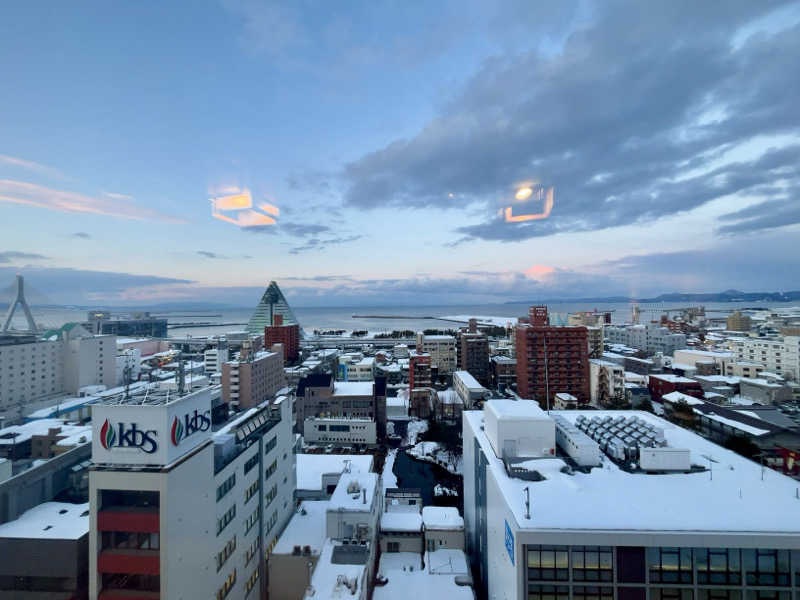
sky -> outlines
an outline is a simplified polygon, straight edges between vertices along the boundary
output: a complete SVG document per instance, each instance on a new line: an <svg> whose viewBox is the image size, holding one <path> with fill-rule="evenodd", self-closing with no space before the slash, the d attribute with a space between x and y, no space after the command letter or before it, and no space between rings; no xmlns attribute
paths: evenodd
<svg viewBox="0 0 800 600"><path fill-rule="evenodd" d="M130 306L181 302L253 306L270 280L277 280L290 302L305 306L478 303L609 296L646 297L668 292L800 290L800 2L582 2L478 1L325 3L234 0L183 2L78 2L6 2L0 8L0 291L20 272L37 298L55 304Z"/></svg>

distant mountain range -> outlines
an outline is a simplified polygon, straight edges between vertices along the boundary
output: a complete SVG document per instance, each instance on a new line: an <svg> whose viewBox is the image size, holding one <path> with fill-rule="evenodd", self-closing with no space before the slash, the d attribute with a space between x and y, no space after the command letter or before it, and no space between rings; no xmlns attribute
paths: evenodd
<svg viewBox="0 0 800 600"><path fill-rule="evenodd" d="M627 302L650 303L703 302L787 302L800 301L800 291L778 292L745 292L731 289L716 293L667 293L651 298L635 298L618 296L586 298L539 300L534 302L553 303L618 303ZM506 302L506 304L517 304L521 302Z"/></svg>

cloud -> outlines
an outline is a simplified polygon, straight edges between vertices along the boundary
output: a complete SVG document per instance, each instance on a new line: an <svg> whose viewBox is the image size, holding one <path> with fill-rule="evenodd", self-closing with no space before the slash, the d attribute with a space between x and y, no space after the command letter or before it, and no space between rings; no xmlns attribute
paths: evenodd
<svg viewBox="0 0 800 600"><path fill-rule="evenodd" d="M291 248L288 253L296 255L310 250L317 250L322 251L333 245L338 245L352 242L361 239L366 236L360 235L350 235L326 239L314 238L307 240L305 244Z"/></svg>
<svg viewBox="0 0 800 600"><path fill-rule="evenodd" d="M344 169L345 203L360 210L380 207L461 209L474 206L482 208L486 218L455 230L465 239L513 241L565 232L587 231L645 222L691 210L728 195L757 193L759 188L796 163L796 153L776 148L767 159L742 159L719 164L720 156L760 137L793 136L800 140L800 78L787 77L800 61L800 25L784 22L777 30L759 33L733 45L735 34L776 6L736 1L720 11L705 3L611 3L598 5L592 20L571 32L557 52L543 53L539 49L490 59L416 135L394 141L349 163ZM533 179L556 189L550 218L509 224L497 215L497 209L508 205L518 182Z"/></svg>
<svg viewBox="0 0 800 600"><path fill-rule="evenodd" d="M285 223L281 223L279 228L283 231L291 235L298 236L304 236L315 235L331 231L331 227L321 224Z"/></svg>
<svg viewBox="0 0 800 600"><path fill-rule="evenodd" d="M45 260L50 258L48 257L37 253L33 253L14 251L0 251L0 263L7 263L19 260Z"/></svg>
<svg viewBox="0 0 800 600"><path fill-rule="evenodd" d="M157 221L173 223L185 223L185 220L137 205L130 201L98 197L70 191L57 189L41 185L23 181L9 179L0 179L0 202L5 202L33 206L63 212L89 213L128 219Z"/></svg>
<svg viewBox="0 0 800 600"><path fill-rule="evenodd" d="M4 154L0 154L0 164L23 169L45 175L53 175L60 176L61 174L59 170L36 162Z"/></svg>
<svg viewBox="0 0 800 600"><path fill-rule="evenodd" d="M84 239L91 239L91 235L89 233L83 232L76 232L71 235L71 237L72 237Z"/></svg>
<svg viewBox="0 0 800 600"><path fill-rule="evenodd" d="M249 255L239 255L235 256L229 255L224 255L209 251L203 250L198 250L195 254L211 259L222 259L226 260L231 259L252 259L253 257Z"/></svg>

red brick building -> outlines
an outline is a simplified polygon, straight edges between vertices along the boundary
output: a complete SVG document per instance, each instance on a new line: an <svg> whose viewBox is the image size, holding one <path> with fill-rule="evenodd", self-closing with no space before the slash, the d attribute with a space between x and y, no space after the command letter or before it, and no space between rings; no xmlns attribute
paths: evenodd
<svg viewBox="0 0 800 600"><path fill-rule="evenodd" d="M662 402L662 397L666 394L677 391L687 395L695 397L699 399L704 399L704 392L700 383L692 379L672 374L660 374L656 375L649 375L648 387L652 400Z"/></svg>
<svg viewBox="0 0 800 600"><path fill-rule="evenodd" d="M409 388L410 396L409 415L416 416L422 418L429 418L431 414L432 404L432 400L434 393L432 386L431 367L431 355L426 353L421 353L411 352L409 358Z"/></svg>
<svg viewBox="0 0 800 600"><path fill-rule="evenodd" d="M273 317L273 325L264 327L264 344L266 348L271 348L273 344L282 344L284 349L284 360L286 364L292 363L296 361L299 355L299 324L283 324L283 316L276 313Z"/></svg>
<svg viewBox="0 0 800 600"><path fill-rule="evenodd" d="M579 404L589 403L590 397L587 331L585 327L554 327L548 325L547 307L543 306L532 306L526 323L515 326L517 393L522 397L539 401L543 408L548 406L547 396L549 390L549 406L553 405L555 393L568 393L576 397Z"/></svg>

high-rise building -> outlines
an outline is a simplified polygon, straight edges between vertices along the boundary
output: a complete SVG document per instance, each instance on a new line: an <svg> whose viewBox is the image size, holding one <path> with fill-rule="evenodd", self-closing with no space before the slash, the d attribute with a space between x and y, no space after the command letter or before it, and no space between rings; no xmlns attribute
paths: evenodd
<svg viewBox="0 0 800 600"><path fill-rule="evenodd" d="M282 319L281 323L286 325L299 324L292 310L279 287L275 281L271 281L261 298L256 308L247 325L247 332L251 335L262 336L266 327L273 325L275 315L280 315Z"/></svg>
<svg viewBox="0 0 800 600"><path fill-rule="evenodd" d="M263 351L254 354L243 351L246 355L240 359L223 363L221 379L223 400L232 408L242 410L253 407L269 399L286 386L286 378L283 366L283 358L279 353Z"/></svg>
<svg viewBox="0 0 800 600"><path fill-rule="evenodd" d="M93 411L92 469L90 473L89 598L95 600L122 598L218 598L241 599L263 596L266 589L265 559L293 512L296 476L290 399L282 397L216 424L212 433L212 387L181 397L150 394L145 403L96 405Z"/></svg>
<svg viewBox="0 0 800 600"><path fill-rule="evenodd" d="M779 473L763 473L762 466L653 415L636 411L566 411L550 415L560 421L555 434L556 456L549 455L555 423L534 403L490 400L481 411L463 412L464 476L464 515L468 553L473 560L474 578L486 598L557 600L735 599L788 598L797 593L800 570L800 508L797 497L797 482ZM662 445L656 447L640 446L636 455L620 453L617 444L609 444L600 467L599 445L579 428L579 419L591 426L595 436L610 429L652 432ZM700 506L689 506L680 499L709 499ZM580 474L565 466L573 460L583 465ZM486 407L498 402L505 405L493 411Z"/></svg>
<svg viewBox="0 0 800 600"><path fill-rule="evenodd" d="M672 332L667 328L655 323L649 323L645 325L604 326L604 338L610 343L621 344L653 354L660 352L666 355L671 355L676 351L687 347L685 334Z"/></svg>
<svg viewBox="0 0 800 600"><path fill-rule="evenodd" d="M735 353L739 361L755 362L761 365L769 372L793 378L800 378L800 336L786 336L782 338L769 339L765 338L750 338L738 337L729 339L729 348Z"/></svg>
<svg viewBox="0 0 800 600"><path fill-rule="evenodd" d="M272 325L264 328L264 346L269 349L275 344L283 344L284 359L286 363L293 363L298 359L299 353L300 328L297 323L289 324L283 324L283 314L274 314Z"/></svg>
<svg viewBox="0 0 800 600"><path fill-rule="evenodd" d="M556 393L567 393L576 397L579 403L588 403L590 399L587 334L585 327L555 327L548 325L547 307L536 306L530 308L529 323L519 323L515 328L516 353L517 393L524 398L540 401L543 406L551 404Z"/></svg>
<svg viewBox="0 0 800 600"><path fill-rule="evenodd" d="M431 415L433 397L434 391L432 387L431 362L431 355L414 351L409 354L409 414L421 418L427 418Z"/></svg>
<svg viewBox="0 0 800 600"><path fill-rule="evenodd" d="M418 332L416 338L417 342L416 351L419 353L426 353L431 355L431 368L437 368L440 375L452 373L457 367L456 360L457 356L456 347L456 340L454 336L448 335L426 335L422 332Z"/></svg>
<svg viewBox="0 0 800 600"><path fill-rule="evenodd" d="M488 338L484 333L478 332L474 324L471 324L470 330L457 332L457 364L459 370L467 371L479 382L483 385L487 385L489 381L489 358L490 356Z"/></svg>
<svg viewBox="0 0 800 600"><path fill-rule="evenodd" d="M735 311L726 318L726 329L729 331L746 332L750 331L752 323L750 317L741 313L739 310Z"/></svg>
<svg viewBox="0 0 800 600"><path fill-rule="evenodd" d="M168 334L168 320L164 318L152 317L149 312L138 312L127 315L119 315L115 316L109 311L102 311L97 310L88 312L85 326L93 334L112 334L117 336L134 338L145 337L166 338Z"/></svg>

